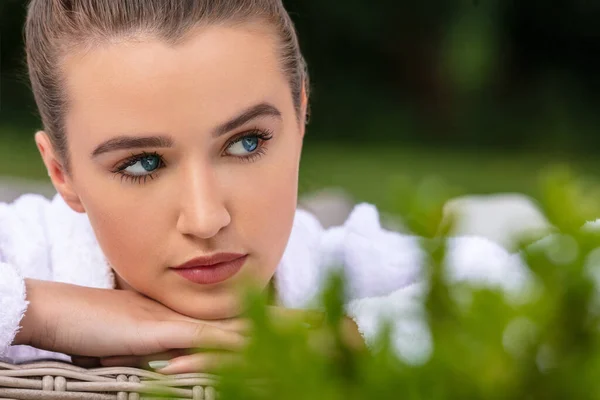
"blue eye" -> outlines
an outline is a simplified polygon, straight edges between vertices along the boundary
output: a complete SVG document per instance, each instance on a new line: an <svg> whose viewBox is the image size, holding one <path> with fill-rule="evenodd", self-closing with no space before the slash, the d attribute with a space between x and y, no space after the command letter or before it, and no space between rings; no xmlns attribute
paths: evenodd
<svg viewBox="0 0 600 400"><path fill-rule="evenodd" d="M147 155L131 161L128 167L121 169L128 174L136 176L145 175L153 172L159 168L161 163L161 158L157 155Z"/></svg>
<svg viewBox="0 0 600 400"><path fill-rule="evenodd" d="M231 155L236 156L246 156L250 153L255 152L259 147L260 143L260 139L258 135L253 135L244 137L234 142L229 146L228 151Z"/></svg>
<svg viewBox="0 0 600 400"><path fill-rule="evenodd" d="M140 160L140 162L142 166L146 171L151 172L157 168L158 168L160 160L159 157L153 155L151 156L145 157Z"/></svg>
<svg viewBox="0 0 600 400"><path fill-rule="evenodd" d="M250 137L242 139L242 144L245 149L249 152L251 152L255 150L258 146L259 141L257 137Z"/></svg>

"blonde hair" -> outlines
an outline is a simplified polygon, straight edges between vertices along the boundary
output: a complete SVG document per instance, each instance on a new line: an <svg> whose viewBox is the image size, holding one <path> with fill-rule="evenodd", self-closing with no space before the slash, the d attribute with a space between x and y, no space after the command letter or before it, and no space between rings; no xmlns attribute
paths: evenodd
<svg viewBox="0 0 600 400"><path fill-rule="evenodd" d="M196 27L220 23L265 22L271 24L278 38L279 52L282 68L289 81L292 95L297 114L301 118L303 87L308 93L309 79L305 61L301 53L296 32L290 17L280 0L32 0L29 5L25 30L27 62L31 85L44 127L64 168L69 169L67 142L64 126L64 117L69 105L63 89L60 67L62 57L75 48L97 44L117 37L147 35L174 44L184 39L187 34Z"/></svg>

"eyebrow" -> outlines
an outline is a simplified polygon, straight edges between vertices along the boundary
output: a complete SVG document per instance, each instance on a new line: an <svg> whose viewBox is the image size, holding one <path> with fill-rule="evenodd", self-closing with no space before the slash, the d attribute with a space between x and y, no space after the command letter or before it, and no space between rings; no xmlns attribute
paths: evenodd
<svg viewBox="0 0 600 400"><path fill-rule="evenodd" d="M126 150L142 148L166 148L173 147L174 143L173 138L167 135L145 136L131 136L121 135L106 141L95 148L92 153L93 158L105 153L120 150ZM260 103L245 110L237 116L222 124L213 130L213 137L219 137L259 117L274 117L281 119L283 114L274 106L268 103Z"/></svg>
<svg viewBox="0 0 600 400"><path fill-rule="evenodd" d="M274 106L268 103L261 103L247 109L237 116L216 128L213 132L213 137L218 137L242 126L252 120L261 117L274 117L281 119L283 114Z"/></svg>
<svg viewBox="0 0 600 400"><path fill-rule="evenodd" d="M104 142L95 148L95 150L91 153L93 158L105 153L120 150L124 150L140 148L165 148L172 147L175 141L169 136L162 135L156 136L139 137L137 136L126 136L122 135L111 139Z"/></svg>

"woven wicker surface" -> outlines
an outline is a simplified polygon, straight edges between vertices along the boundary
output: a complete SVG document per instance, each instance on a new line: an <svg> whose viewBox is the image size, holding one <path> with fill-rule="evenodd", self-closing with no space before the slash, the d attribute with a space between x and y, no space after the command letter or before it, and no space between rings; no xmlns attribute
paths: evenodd
<svg viewBox="0 0 600 400"><path fill-rule="evenodd" d="M15 365L0 362L0 399L37 400L64 400L79 399L106 400L110 399L125 400L164 399L165 394L174 399L212 400L216 398L214 386L218 381L215 375L199 373L174 375L164 375L136 368L117 367L88 369L57 361L43 361L25 364ZM163 397L156 397L159 392Z"/></svg>

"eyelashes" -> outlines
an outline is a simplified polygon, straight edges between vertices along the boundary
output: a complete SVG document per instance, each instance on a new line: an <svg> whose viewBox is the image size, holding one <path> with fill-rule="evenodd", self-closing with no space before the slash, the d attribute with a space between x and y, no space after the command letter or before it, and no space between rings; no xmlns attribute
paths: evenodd
<svg viewBox="0 0 600 400"><path fill-rule="evenodd" d="M156 172L166 166L163 156L155 152L148 153L147 152L137 154L133 154L127 159L117 166L113 173L121 177L121 182L126 181L137 183L145 183L149 180L153 180L156 176ZM157 160L157 165L155 169L146 173L135 173L127 172L127 169L150 158Z"/></svg>
<svg viewBox="0 0 600 400"><path fill-rule="evenodd" d="M245 162L252 162L258 159L266 153L266 143L273 138L273 134L271 131L255 130L250 133L244 133L233 138L226 147L226 151L228 151L235 145L247 139L254 138L258 139L257 142L257 148L245 155L241 156L229 155L238 159Z"/></svg>
<svg viewBox="0 0 600 400"><path fill-rule="evenodd" d="M119 164L112 172L116 175L120 177L121 181L143 184L155 179L160 171L167 166L163 156L156 152L141 152L143 153L133 154L128 158ZM224 153L227 153L232 147L241 142L248 139L257 139L257 143L256 147L246 155L238 155L224 154L225 156L233 158L242 162L255 162L266 154L267 148L266 143L273 138L273 132L267 130L256 129L242 133L232 138L225 147ZM129 171L132 167L136 167L137 171ZM149 166L152 167L152 170L145 169Z"/></svg>

